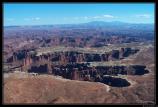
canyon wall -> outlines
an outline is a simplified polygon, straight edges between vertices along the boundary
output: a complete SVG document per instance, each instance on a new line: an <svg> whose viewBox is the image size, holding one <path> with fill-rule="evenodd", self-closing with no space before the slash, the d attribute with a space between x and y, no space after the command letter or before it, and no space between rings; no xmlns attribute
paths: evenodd
<svg viewBox="0 0 158 107"><path fill-rule="evenodd" d="M124 58L129 56L130 55L134 54L138 51L140 50L136 49L126 48L121 48L121 50L113 50L110 52L106 52L103 54L86 53L74 52L75 51L59 52L49 53L42 55L38 56L37 57L35 52L30 52L30 50L20 50L16 52L14 52L12 56L9 58L7 60L8 63L18 63L23 68L20 68L24 71L26 71L32 66L38 66L42 65L47 64L48 68L48 72L51 73L52 73L52 69L53 63L60 65L66 65L70 63L71 64L75 63L90 62L98 62L114 60L120 60Z"/></svg>

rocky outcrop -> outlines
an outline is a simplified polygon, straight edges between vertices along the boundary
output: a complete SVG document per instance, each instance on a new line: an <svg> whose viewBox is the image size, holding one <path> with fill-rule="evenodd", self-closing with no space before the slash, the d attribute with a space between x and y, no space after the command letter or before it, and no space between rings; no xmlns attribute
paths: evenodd
<svg viewBox="0 0 158 107"><path fill-rule="evenodd" d="M44 55L36 56L36 54L35 53L31 53L30 50L19 50L18 52L14 52L13 54L7 61L10 63L15 62L20 63L22 64L19 64L23 66L23 70L26 70L31 67L30 66L34 65L47 64L49 69L50 74L52 70L51 69L52 64L50 63L56 62L60 65L66 65L70 63L74 63L89 62L97 61L97 62L113 60L118 60L122 58L126 57L137 52L139 50L135 49L127 48L123 48L119 51L120 50L114 50L111 52L106 52L105 54L101 54L85 53L76 52L72 51L62 52L56 52L51 54L49 53Z"/></svg>
<svg viewBox="0 0 158 107"><path fill-rule="evenodd" d="M121 59L125 57L127 57L132 54L136 53L139 50L131 49L129 50L128 48L126 49L127 48L123 49L125 48L121 49L121 51L117 50L113 50L112 52L106 52L105 54L101 54L85 53L81 53L72 51L64 52L56 52L48 56L49 55L44 55L45 57L49 57L52 62L54 62L59 61L60 63L66 65L64 64L71 63L87 62L92 62L96 61L98 62L102 61L117 60ZM42 58L42 56L38 56L41 58Z"/></svg>
<svg viewBox="0 0 158 107"><path fill-rule="evenodd" d="M63 76L61 77L73 80L89 81L96 82L101 82L107 84L111 84L109 85L118 87L125 86L129 86L129 83L124 79L112 77L110 76L127 75L142 75L149 72L149 71L145 69L147 67L142 65L138 65L120 66L103 66L89 67L89 66L88 62L87 64L81 63L83 64L67 64L66 66L62 65L51 66L51 68L47 65L46 64L42 66L42 65L38 67L30 67L32 68L27 71L31 72L40 73L40 74L47 73L45 74L49 73L58 76ZM108 78L111 80L106 80L106 78ZM118 84L120 81L120 85ZM49 72L50 71L52 72Z"/></svg>
<svg viewBox="0 0 158 107"><path fill-rule="evenodd" d="M13 55L8 61L12 62L16 62L21 61L22 63L21 69L24 71L40 73L45 73L57 75L61 76L65 78L76 80L95 81L101 81L102 76L105 75L116 75L120 74L125 75L144 75L142 74L149 72L143 69L145 69L145 66L136 66L132 67L120 66L105 66L89 67L88 64L80 64L83 62L94 62L92 61L99 62L113 60L118 60L122 58L126 57L137 52L139 50L128 48L123 48L120 50L114 50L110 52L103 54L83 53L71 51L63 52L57 52L50 54L50 53L38 56L37 57L35 53L32 53L28 50L22 50L15 53Z"/></svg>
<svg viewBox="0 0 158 107"><path fill-rule="evenodd" d="M24 50L16 52L13 53L13 56L12 56L7 60L9 63L14 62L22 61L23 59L23 65L25 66L29 65L33 62L38 62L38 61L42 62L46 62L50 61L53 62L59 61L59 63L64 65L70 63L88 62L92 62L95 61L99 62L102 61L117 60L121 59L135 53L140 50L128 48L123 48L120 50L113 50L110 52L106 52L103 54L84 53L77 52L73 51L61 52L56 52L51 54L49 53L44 55L36 56L36 55L29 52L29 50Z"/></svg>

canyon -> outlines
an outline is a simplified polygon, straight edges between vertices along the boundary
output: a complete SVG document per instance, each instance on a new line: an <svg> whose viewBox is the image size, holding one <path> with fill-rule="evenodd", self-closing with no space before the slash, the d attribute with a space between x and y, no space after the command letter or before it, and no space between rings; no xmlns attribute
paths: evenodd
<svg viewBox="0 0 158 107"><path fill-rule="evenodd" d="M120 50L104 51L105 54L89 53L87 52L89 51L84 51L83 53L75 51L67 50L62 50L62 52L50 52L39 55L38 54L38 53L32 50L21 50L13 53L13 54L14 55L7 59L7 63L18 63L19 66L21 63L21 66L12 68L13 71L18 68L21 71L27 71L28 73L32 73L32 72L40 74L50 74L60 76L67 79L83 81L99 82L107 84L111 86L121 87L128 86L131 84L125 79L113 77L111 76L126 75L143 75L147 73L149 73L149 71L145 69L147 67L143 65L128 65L124 66L119 65L115 66L114 65L110 66L111 65L101 66L93 66L92 67L91 62L105 62L112 61L121 60L131 55L132 55L136 54L139 50L140 49L124 48L120 48Z"/></svg>
<svg viewBox="0 0 158 107"><path fill-rule="evenodd" d="M4 103L44 103L48 104L63 103L77 103L81 104L86 103L98 103L102 104L121 103L147 103L147 104L155 102L154 95L155 68L154 49L154 41L152 40L151 33L147 30L143 35L151 34L147 36L142 37L136 33L132 35L129 28L125 34L125 32L117 31L111 32L103 28L101 29L90 27L86 28L64 27L53 28L50 26L37 27L11 27L5 28L5 32L3 50L3 54L4 92Z"/></svg>

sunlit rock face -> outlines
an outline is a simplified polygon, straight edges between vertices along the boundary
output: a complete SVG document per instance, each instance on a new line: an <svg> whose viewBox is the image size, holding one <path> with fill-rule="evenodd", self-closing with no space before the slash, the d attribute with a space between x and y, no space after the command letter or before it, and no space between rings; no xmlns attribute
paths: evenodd
<svg viewBox="0 0 158 107"><path fill-rule="evenodd" d="M140 50L136 49L126 48L121 48L121 50L113 50L110 52L106 52L103 54L86 53L77 52L73 51L61 52L55 52L51 54L49 53L44 55L36 56L35 54L31 53L28 52L31 50L20 50L16 52L14 52L12 56L9 58L8 58L7 62L11 63L13 62L25 60L30 59L28 60L33 60L34 62L37 61L42 61L49 60L49 61L51 60L52 62L59 61L62 63L79 62L93 62L97 61L98 62L102 61L117 60L121 59L125 57L129 57L128 56L136 53Z"/></svg>

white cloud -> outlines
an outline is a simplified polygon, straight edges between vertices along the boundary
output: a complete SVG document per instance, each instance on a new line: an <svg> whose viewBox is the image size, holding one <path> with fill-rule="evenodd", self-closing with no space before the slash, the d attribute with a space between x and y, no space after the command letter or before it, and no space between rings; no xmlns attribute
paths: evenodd
<svg viewBox="0 0 158 107"><path fill-rule="evenodd" d="M114 18L114 16L106 14L107 15L103 15L104 18Z"/></svg>
<svg viewBox="0 0 158 107"><path fill-rule="evenodd" d="M107 15L97 16L91 17L95 19L96 19L109 18L116 18L114 16L106 14Z"/></svg>
<svg viewBox="0 0 158 107"><path fill-rule="evenodd" d="M24 18L25 21L37 21L41 19L38 17L34 17L36 18Z"/></svg>
<svg viewBox="0 0 158 107"><path fill-rule="evenodd" d="M35 17L35 18L32 19L34 20L40 20L40 18L39 17Z"/></svg>
<svg viewBox="0 0 158 107"><path fill-rule="evenodd" d="M107 15L102 15L98 16L100 15L96 16L88 16L76 17L72 18L76 20L82 19L86 20L91 19L98 19L111 18L117 18L111 15L105 14Z"/></svg>
<svg viewBox="0 0 158 107"><path fill-rule="evenodd" d="M141 15L136 15L137 18L151 18L151 15L149 14L139 14Z"/></svg>

